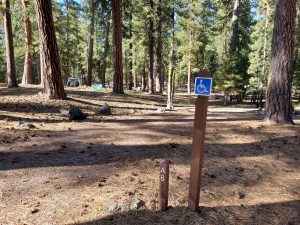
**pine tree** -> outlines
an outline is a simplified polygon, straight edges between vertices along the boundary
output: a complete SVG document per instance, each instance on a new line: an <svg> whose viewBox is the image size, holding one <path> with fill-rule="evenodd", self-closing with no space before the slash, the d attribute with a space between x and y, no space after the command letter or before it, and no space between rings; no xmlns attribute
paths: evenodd
<svg viewBox="0 0 300 225"><path fill-rule="evenodd" d="M267 80L267 76L269 73L269 63L270 59L271 43L271 37L272 35L271 30L272 28L270 23L271 17L271 10L269 0L261 1L257 9L257 15L258 19L254 27L251 35L252 43L250 47L252 52L249 54L250 64L248 72L251 77L249 80L249 84L247 90L248 93L252 95L252 99L256 102L258 107L263 108L263 98L266 91Z"/></svg>
<svg viewBox="0 0 300 225"><path fill-rule="evenodd" d="M16 80L15 60L14 53L14 46L13 39L12 26L10 8L10 4L9 0L2 0L4 18L5 38L6 51L7 63L7 84L8 88L11 88L18 87Z"/></svg>
<svg viewBox="0 0 300 225"><path fill-rule="evenodd" d="M122 94L124 93L123 88L123 75L122 54L122 28L121 1L119 0L112 0L112 11L113 31L113 47L114 45L113 56L114 71L113 78L113 92L115 93Z"/></svg>
<svg viewBox="0 0 300 225"><path fill-rule="evenodd" d="M95 14L98 2L98 1L93 0L89 0L89 6L90 4L89 10L90 8L89 15L90 19L89 30L88 47L87 66L87 85L91 87L92 79L93 59L94 49L94 38L95 20Z"/></svg>
<svg viewBox="0 0 300 225"><path fill-rule="evenodd" d="M60 57L62 74L63 79L66 84L69 76L78 77L82 79L87 73L83 70L87 68L87 43L86 34L88 31L88 24L84 23L83 7L75 0L63 0L65 1L54 2L53 7L53 14L56 34Z"/></svg>
<svg viewBox="0 0 300 225"><path fill-rule="evenodd" d="M292 102L291 95L293 67L294 39L296 11L296 0L277 0L275 8L275 19L272 43L271 64L271 70L272 72L268 83L266 107L266 114L267 120L278 123L293 123L292 116Z"/></svg>
<svg viewBox="0 0 300 225"><path fill-rule="evenodd" d="M22 84L32 84L33 82L33 73L32 69L33 65L32 46L32 26L28 10L29 1L27 0L22 0L22 4L24 12L24 21L25 39L25 43L26 49L24 65L24 69L22 81Z"/></svg>
<svg viewBox="0 0 300 225"><path fill-rule="evenodd" d="M44 83L45 91L49 99L65 99L66 97L62 81L61 74L59 55L54 26L53 21L51 0L36 0L35 5L38 22L40 36L40 40L42 48L41 47L43 58L42 56L43 62L42 60L43 67Z"/></svg>
<svg viewBox="0 0 300 225"><path fill-rule="evenodd" d="M154 4L153 0L149 0L150 12L149 24L148 33L148 55L149 59L148 78L148 92L150 93L154 93L154 41L155 43L154 34L154 19L152 15L154 11Z"/></svg>
<svg viewBox="0 0 300 225"><path fill-rule="evenodd" d="M155 83L155 89L156 93L162 93L162 89L163 85L162 86L163 78L163 29L162 6L162 0L158 0L157 5L156 13L157 15L157 22L156 29L157 33L156 46L156 64Z"/></svg>
<svg viewBox="0 0 300 225"><path fill-rule="evenodd" d="M173 100L174 96L175 78L174 68L175 58L175 0L173 0L171 4L172 4L171 9L171 19L172 23L170 31L170 47L169 60L168 79L167 95L168 99L167 100L167 104L166 109L172 110L174 109Z"/></svg>

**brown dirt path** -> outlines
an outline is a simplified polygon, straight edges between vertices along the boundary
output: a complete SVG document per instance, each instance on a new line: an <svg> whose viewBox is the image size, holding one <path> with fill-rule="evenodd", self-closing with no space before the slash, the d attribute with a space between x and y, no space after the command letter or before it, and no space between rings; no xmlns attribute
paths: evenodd
<svg viewBox="0 0 300 225"><path fill-rule="evenodd" d="M262 122L263 114L254 108L244 105L220 106L217 100L212 100L209 108L201 198L200 211L196 213L187 211L187 198L193 117L193 106L194 98L183 95L176 96L176 112L157 113L156 109L164 106L165 97L131 92L124 96L115 95L87 90L67 89L70 99L66 101L46 101L37 88L33 86L14 90L0 89L0 224L6 225L13 224L70 224L121 224L245 224L300 224L300 173L299 162L300 126L268 126ZM172 163L170 169L170 209L166 212L157 212L158 198L158 166L161 159L169 159ZM70 105L76 105L90 114L87 120L80 122L67 121L67 110ZM113 107L113 116L99 116L93 114L105 101ZM15 125L19 121L26 121L36 125L35 129L28 129ZM300 125L300 118L295 117L295 122ZM136 202L142 207L136 211Z"/></svg>

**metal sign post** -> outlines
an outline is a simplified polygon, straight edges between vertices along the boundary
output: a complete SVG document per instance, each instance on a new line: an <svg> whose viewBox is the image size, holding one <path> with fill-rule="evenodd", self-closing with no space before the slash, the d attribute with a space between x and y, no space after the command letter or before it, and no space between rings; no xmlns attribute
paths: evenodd
<svg viewBox="0 0 300 225"><path fill-rule="evenodd" d="M205 137L206 124L208 103L208 97L210 96L211 92L212 83L211 74L207 72L203 72L199 74L202 77L197 77L195 81L195 94L199 95L196 101L195 114L193 134L192 151L191 169L190 176L190 184L189 191L188 206L192 211L196 211L198 207L200 194L201 176L203 164L203 149Z"/></svg>
<svg viewBox="0 0 300 225"><path fill-rule="evenodd" d="M159 197L159 210L162 211L166 211L168 207L168 201L169 183L169 163L171 163L167 160L165 160L160 163L160 178Z"/></svg>

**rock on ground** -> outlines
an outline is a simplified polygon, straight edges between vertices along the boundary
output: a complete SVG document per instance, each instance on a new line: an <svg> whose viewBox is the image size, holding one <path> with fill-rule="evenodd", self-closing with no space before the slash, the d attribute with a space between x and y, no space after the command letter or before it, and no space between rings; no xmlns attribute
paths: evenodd
<svg viewBox="0 0 300 225"><path fill-rule="evenodd" d="M111 109L109 105L106 103L104 103L100 108L99 112L98 113L102 115L112 115Z"/></svg>
<svg viewBox="0 0 300 225"><path fill-rule="evenodd" d="M82 112L78 107L72 106L71 107L68 114L69 116L69 120L83 120L87 118L87 114Z"/></svg>

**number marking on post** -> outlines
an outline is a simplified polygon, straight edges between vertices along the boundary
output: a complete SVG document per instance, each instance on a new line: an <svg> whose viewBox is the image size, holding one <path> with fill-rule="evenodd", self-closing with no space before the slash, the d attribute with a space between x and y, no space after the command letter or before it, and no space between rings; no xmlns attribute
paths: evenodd
<svg viewBox="0 0 300 225"><path fill-rule="evenodd" d="M162 211L166 211L168 206L168 201L169 183L169 163L171 163L167 160L164 160L164 161L160 163L160 177L159 196L159 210Z"/></svg>

